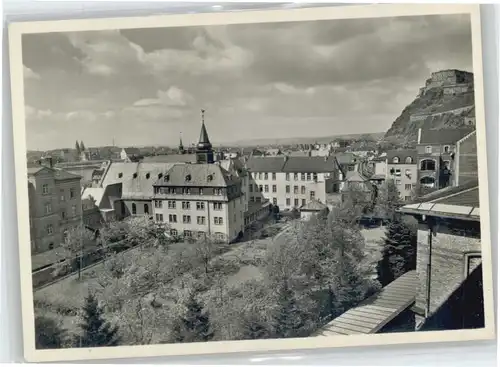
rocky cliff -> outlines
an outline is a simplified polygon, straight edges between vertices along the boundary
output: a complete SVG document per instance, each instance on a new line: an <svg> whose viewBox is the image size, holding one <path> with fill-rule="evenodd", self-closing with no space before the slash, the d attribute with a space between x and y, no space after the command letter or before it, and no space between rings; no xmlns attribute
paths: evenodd
<svg viewBox="0 0 500 367"><path fill-rule="evenodd" d="M474 104L474 92L473 77L471 73L455 70L447 70L434 73L426 82L426 85L420 89L419 93L415 100L406 107L395 121L385 135L385 140L403 140L409 142L415 142L417 134L419 128L423 127L431 129L450 128L458 128L468 126L475 125Z"/></svg>

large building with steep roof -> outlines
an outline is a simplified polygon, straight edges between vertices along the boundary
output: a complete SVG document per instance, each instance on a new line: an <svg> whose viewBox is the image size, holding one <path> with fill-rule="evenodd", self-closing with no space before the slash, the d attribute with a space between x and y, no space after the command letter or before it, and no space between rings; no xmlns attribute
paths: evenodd
<svg viewBox="0 0 500 367"><path fill-rule="evenodd" d="M67 230L82 223L82 212L80 176L53 167L49 158L44 164L36 167L29 167L27 181L28 187L31 247L32 255L50 250L61 245L64 240L64 236Z"/></svg>
<svg viewBox="0 0 500 367"><path fill-rule="evenodd" d="M249 199L250 203L270 202L282 209L297 209L316 199L326 204L326 197L328 193L340 192L340 178L341 168L334 156L318 157L295 157L283 156L281 157L251 157L246 163L246 167L251 173L249 185Z"/></svg>

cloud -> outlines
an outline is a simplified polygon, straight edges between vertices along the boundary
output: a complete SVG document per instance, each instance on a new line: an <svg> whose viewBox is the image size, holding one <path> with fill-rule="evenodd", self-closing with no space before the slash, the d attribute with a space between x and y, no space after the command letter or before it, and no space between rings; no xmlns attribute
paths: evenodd
<svg viewBox="0 0 500 367"><path fill-rule="evenodd" d="M42 120L53 115L53 112L49 109L38 109L28 105L26 105L25 108L25 115L26 119L31 120Z"/></svg>
<svg viewBox="0 0 500 367"><path fill-rule="evenodd" d="M40 75L37 73L36 73L31 69L25 66L24 67L24 78L27 79L33 79L38 80L40 79Z"/></svg>
<svg viewBox="0 0 500 367"><path fill-rule="evenodd" d="M140 99L134 103L134 106L139 107L147 107L149 106L160 105L178 107L183 107L187 105L193 99L190 94L175 86L171 86L168 90L164 91L162 90L157 91L157 98Z"/></svg>

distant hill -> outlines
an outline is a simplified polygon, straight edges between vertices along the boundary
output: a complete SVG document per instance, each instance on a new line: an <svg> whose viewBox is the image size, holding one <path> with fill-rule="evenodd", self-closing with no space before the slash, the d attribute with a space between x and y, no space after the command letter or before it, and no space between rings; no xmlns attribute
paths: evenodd
<svg viewBox="0 0 500 367"><path fill-rule="evenodd" d="M418 129L423 127L431 129L452 128L459 128L475 124L474 91L473 74L468 72L457 70L445 70L433 73L431 77L426 81L425 86L421 88L418 95L413 102L408 105L394 122L385 135L384 140L395 140L416 141Z"/></svg>
<svg viewBox="0 0 500 367"><path fill-rule="evenodd" d="M385 132L380 132L378 133L352 134L344 134L327 136L315 137L298 137L275 139L257 139L237 141L231 144L237 146L255 146L278 145L290 145L297 144L322 143L328 143L332 141L337 139L354 140L364 137L374 140L379 140L384 136Z"/></svg>

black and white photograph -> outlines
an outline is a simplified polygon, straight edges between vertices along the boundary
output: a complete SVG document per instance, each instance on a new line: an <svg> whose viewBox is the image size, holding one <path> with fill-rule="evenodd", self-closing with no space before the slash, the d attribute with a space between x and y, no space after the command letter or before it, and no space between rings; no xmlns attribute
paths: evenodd
<svg viewBox="0 0 500 367"><path fill-rule="evenodd" d="M367 6L201 15L128 18L11 24L10 36L19 235L25 352L32 361L265 350L482 339L494 337L484 105L478 5L375 5Z"/></svg>

